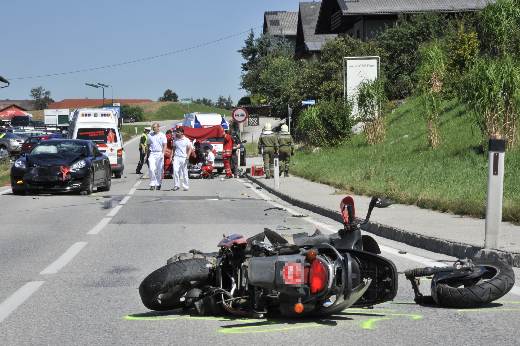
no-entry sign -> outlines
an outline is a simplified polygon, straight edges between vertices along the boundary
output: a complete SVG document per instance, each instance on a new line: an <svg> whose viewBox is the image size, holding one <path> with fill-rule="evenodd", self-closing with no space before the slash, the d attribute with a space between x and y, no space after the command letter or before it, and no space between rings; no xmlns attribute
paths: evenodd
<svg viewBox="0 0 520 346"><path fill-rule="evenodd" d="M237 108L233 110L232 117L236 122L241 123L247 120L248 116L248 113L246 109L242 108Z"/></svg>

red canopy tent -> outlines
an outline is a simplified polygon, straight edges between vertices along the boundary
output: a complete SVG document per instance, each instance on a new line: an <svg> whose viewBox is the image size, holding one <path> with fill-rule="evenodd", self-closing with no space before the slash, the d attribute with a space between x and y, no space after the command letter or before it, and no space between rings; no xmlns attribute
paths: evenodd
<svg viewBox="0 0 520 346"><path fill-rule="evenodd" d="M4 121L8 121L12 120L13 117L18 116L30 116L30 114L25 111L25 109L14 104L1 109L0 110L0 120Z"/></svg>
<svg viewBox="0 0 520 346"><path fill-rule="evenodd" d="M209 138L220 138L224 137L224 129L219 125L207 128L195 128L183 126L185 136L191 140L197 140L198 142L202 142Z"/></svg>

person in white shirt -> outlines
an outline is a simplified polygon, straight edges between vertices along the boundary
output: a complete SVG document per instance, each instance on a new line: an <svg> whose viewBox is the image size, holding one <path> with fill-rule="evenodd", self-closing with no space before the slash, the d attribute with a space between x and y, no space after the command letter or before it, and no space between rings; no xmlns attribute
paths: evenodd
<svg viewBox="0 0 520 346"><path fill-rule="evenodd" d="M193 150L193 147L189 139L184 136L184 130L181 126L176 129L176 138L173 143L173 166L174 174L173 172L174 184L173 191L179 190L181 186L185 191L189 191L189 178L187 165L188 165L189 158L192 154Z"/></svg>
<svg viewBox="0 0 520 346"><path fill-rule="evenodd" d="M152 126L153 133L152 131L148 136L147 141L149 156L148 160L149 166L150 190L160 190L161 188L164 160L164 156L166 149L167 143L167 139L164 133L160 132L160 127L159 123L154 123Z"/></svg>

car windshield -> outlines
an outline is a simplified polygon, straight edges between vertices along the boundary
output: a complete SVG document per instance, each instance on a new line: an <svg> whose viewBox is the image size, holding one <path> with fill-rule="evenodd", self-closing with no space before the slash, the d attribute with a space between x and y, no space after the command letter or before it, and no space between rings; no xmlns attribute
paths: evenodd
<svg viewBox="0 0 520 346"><path fill-rule="evenodd" d="M87 155L88 153L88 148L87 144L68 141L66 142L42 142L33 149L31 153L33 155Z"/></svg>

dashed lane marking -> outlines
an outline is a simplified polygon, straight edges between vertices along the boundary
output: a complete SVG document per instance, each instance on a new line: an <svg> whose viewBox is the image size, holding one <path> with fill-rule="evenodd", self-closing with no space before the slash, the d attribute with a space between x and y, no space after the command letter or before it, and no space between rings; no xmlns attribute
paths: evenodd
<svg viewBox="0 0 520 346"><path fill-rule="evenodd" d="M121 205L125 205L131 197L131 195L128 195L126 196L121 200L119 204Z"/></svg>
<svg viewBox="0 0 520 346"><path fill-rule="evenodd" d="M92 235L95 235L101 232L110 222L112 218L105 217L95 226L86 234Z"/></svg>
<svg viewBox="0 0 520 346"><path fill-rule="evenodd" d="M0 323L5 320L8 316L22 304L34 293L43 285L44 281L33 281L27 283L16 291L9 297L0 304Z"/></svg>
<svg viewBox="0 0 520 346"><path fill-rule="evenodd" d="M39 275L44 275L55 274L69 263L87 244L87 242L76 242L68 249L55 261L42 271Z"/></svg>
<svg viewBox="0 0 520 346"><path fill-rule="evenodd" d="M107 213L106 217L113 217L122 209L123 205L118 205L112 209L109 213Z"/></svg>

